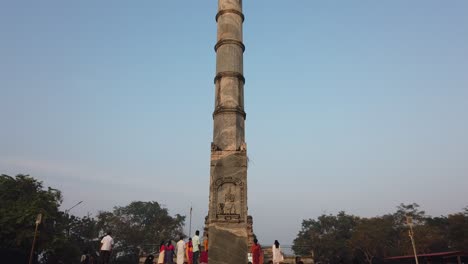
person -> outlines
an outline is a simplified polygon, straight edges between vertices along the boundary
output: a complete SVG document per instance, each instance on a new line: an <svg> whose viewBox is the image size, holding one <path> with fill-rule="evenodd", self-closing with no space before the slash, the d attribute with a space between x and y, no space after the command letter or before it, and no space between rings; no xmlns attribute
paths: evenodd
<svg viewBox="0 0 468 264"><path fill-rule="evenodd" d="M182 264L184 263L185 247L185 241L184 243L183 238L185 237L181 236L179 241L178 241L176 245L176 249L177 255L176 254L177 259L177 261L176 259L177 264Z"/></svg>
<svg viewBox="0 0 468 264"><path fill-rule="evenodd" d="M204 251L208 252L208 234L206 234L206 237L203 242L204 244Z"/></svg>
<svg viewBox="0 0 468 264"><path fill-rule="evenodd" d="M89 257L90 257L87 251L83 251L83 253L80 260L80 264L89 264Z"/></svg>
<svg viewBox="0 0 468 264"><path fill-rule="evenodd" d="M153 264L154 257L151 253L150 256L149 254L145 260L144 264Z"/></svg>
<svg viewBox="0 0 468 264"><path fill-rule="evenodd" d="M200 246L199 230L196 230L195 234L192 239L193 251L193 264L199 264Z"/></svg>
<svg viewBox="0 0 468 264"><path fill-rule="evenodd" d="M200 254L200 264L207 264L208 262L208 252L206 251L201 251Z"/></svg>
<svg viewBox="0 0 468 264"><path fill-rule="evenodd" d="M276 241L275 239L274 245L272 247L273 260L273 264L278 264L284 260L283 256L281 252L280 244L277 239Z"/></svg>
<svg viewBox="0 0 468 264"><path fill-rule="evenodd" d="M187 262L188 264L192 264L193 262L193 249L192 238L189 238L189 240L186 245L186 254Z"/></svg>
<svg viewBox="0 0 468 264"><path fill-rule="evenodd" d="M296 264L304 264L304 262L302 261L300 256L296 256L295 261Z"/></svg>
<svg viewBox="0 0 468 264"><path fill-rule="evenodd" d="M164 264L165 247L164 242L165 241L161 241L160 246L159 254L157 263L160 264Z"/></svg>
<svg viewBox="0 0 468 264"><path fill-rule="evenodd" d="M252 241L254 242L251 248L252 258L252 264L261 264L260 259L262 252L261 245L259 244L257 239L256 238Z"/></svg>
<svg viewBox="0 0 468 264"><path fill-rule="evenodd" d="M106 236L103 237L101 241L100 252L101 259L101 263L106 264L108 264L110 260L110 257L112 249L114 242L113 238L111 237L112 233L109 231L108 231Z"/></svg>
<svg viewBox="0 0 468 264"><path fill-rule="evenodd" d="M91 254L89 256L89 264L97 264L97 261L95 261L95 257Z"/></svg>
<svg viewBox="0 0 468 264"><path fill-rule="evenodd" d="M166 244L164 256L164 263L167 264L173 264L174 251L174 247L169 239Z"/></svg>

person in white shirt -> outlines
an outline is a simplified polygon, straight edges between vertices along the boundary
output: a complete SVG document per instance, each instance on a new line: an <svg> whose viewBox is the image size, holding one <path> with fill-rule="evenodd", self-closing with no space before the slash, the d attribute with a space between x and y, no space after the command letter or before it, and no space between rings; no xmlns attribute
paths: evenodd
<svg viewBox="0 0 468 264"><path fill-rule="evenodd" d="M100 251L101 263L106 264L108 264L110 260L110 256L114 242L112 237L111 236L111 232L109 231L106 236L102 238L101 242Z"/></svg>
<svg viewBox="0 0 468 264"><path fill-rule="evenodd" d="M183 240L183 236L181 236L179 241L178 241L176 245L177 257L176 263L178 264L182 264L184 263L185 249L185 242Z"/></svg>
<svg viewBox="0 0 468 264"><path fill-rule="evenodd" d="M193 249L193 264L199 264L200 248L200 244L199 231L198 229L195 233L195 237L194 235L192 239Z"/></svg>

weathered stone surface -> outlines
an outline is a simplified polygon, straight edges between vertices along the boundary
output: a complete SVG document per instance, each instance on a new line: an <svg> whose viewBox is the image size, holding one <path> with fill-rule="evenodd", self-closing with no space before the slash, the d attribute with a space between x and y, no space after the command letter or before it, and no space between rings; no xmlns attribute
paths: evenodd
<svg viewBox="0 0 468 264"><path fill-rule="evenodd" d="M247 147L245 141L244 85L245 81L243 74L243 54L245 47L242 41L242 24L244 19L241 0L218 0L218 12L216 16L218 26L217 41L215 45L216 57L215 94L215 109L213 115L214 122L213 133L213 141L211 147L210 188L209 211L206 223L206 229L209 235L209 264L247 264L248 240L252 238L251 222L248 222L247 201Z"/></svg>
<svg viewBox="0 0 468 264"><path fill-rule="evenodd" d="M247 158L245 152L239 151L213 151L211 163L211 176L209 218L209 223L219 223L223 224L230 223L243 223L243 226L246 226L247 220L247 191L246 187L247 163Z"/></svg>
<svg viewBox="0 0 468 264"><path fill-rule="evenodd" d="M237 45L233 44L226 44L218 48L217 65L217 72L224 72L229 71L243 73L243 61L242 57L243 51L241 47Z"/></svg>
<svg viewBox="0 0 468 264"><path fill-rule="evenodd" d="M218 0L218 10L232 9L236 9L240 11L242 10L242 0Z"/></svg>
<svg viewBox="0 0 468 264"><path fill-rule="evenodd" d="M244 121L243 117L236 112L228 112L226 113L219 114L214 117L214 129L213 144L221 150L228 151L233 151L240 150L241 145L245 144L244 137Z"/></svg>
<svg viewBox="0 0 468 264"><path fill-rule="evenodd" d="M217 39L218 41L222 39L233 39L237 40L242 41L243 38L242 33L242 17L235 13L226 13L219 17L218 22L218 30Z"/></svg>
<svg viewBox="0 0 468 264"><path fill-rule="evenodd" d="M210 242L209 249L209 263L223 264L240 263L247 263L247 240L245 239L247 235L245 225L240 225L234 228L232 224L219 225L221 224L216 224L214 225L209 225Z"/></svg>

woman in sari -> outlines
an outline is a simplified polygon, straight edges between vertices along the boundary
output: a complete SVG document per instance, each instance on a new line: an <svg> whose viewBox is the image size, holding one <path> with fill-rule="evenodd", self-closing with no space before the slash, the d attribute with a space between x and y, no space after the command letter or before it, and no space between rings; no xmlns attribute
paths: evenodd
<svg viewBox="0 0 468 264"><path fill-rule="evenodd" d="M189 240L186 245L186 256L188 264L192 264L193 262L193 251L192 238L189 238Z"/></svg>
<svg viewBox="0 0 468 264"><path fill-rule="evenodd" d="M164 241L161 241L160 248L160 250L159 255L157 263L160 264L164 264L164 262L165 248Z"/></svg>
<svg viewBox="0 0 468 264"><path fill-rule="evenodd" d="M173 264L174 252L174 247L171 242L172 241L168 241L166 244L164 256L165 261L163 262L166 264Z"/></svg>
<svg viewBox="0 0 468 264"><path fill-rule="evenodd" d="M254 243L251 248L252 258L252 264L264 264L260 262L260 260L262 253L261 245L259 244L257 239L255 238L253 241Z"/></svg>

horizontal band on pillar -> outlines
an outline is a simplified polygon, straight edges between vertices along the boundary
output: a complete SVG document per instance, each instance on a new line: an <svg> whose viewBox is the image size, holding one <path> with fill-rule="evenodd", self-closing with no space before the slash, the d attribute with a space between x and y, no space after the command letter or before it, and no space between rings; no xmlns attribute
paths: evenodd
<svg viewBox="0 0 468 264"><path fill-rule="evenodd" d="M245 18L242 12L238 10L234 9L223 9L225 10L220 10L216 15L216 22L217 22L219 17L224 14L229 13L231 13L236 14L240 16L242 20L243 23L245 19Z"/></svg>
<svg viewBox="0 0 468 264"><path fill-rule="evenodd" d="M241 115L245 120L246 118L246 112L239 108L232 108L218 107L213 113L213 118L217 115L223 113L237 113Z"/></svg>
<svg viewBox="0 0 468 264"><path fill-rule="evenodd" d="M215 83L223 77L233 77L237 78L245 84L245 80L244 76L240 73L239 72L227 71L223 71L225 72L221 72L217 73L214 79L214 83Z"/></svg>
<svg viewBox="0 0 468 264"><path fill-rule="evenodd" d="M244 53L245 49L245 46L241 41L233 39L220 39L216 44L214 48L216 52L220 46L227 44L233 44L238 46L241 47L241 48Z"/></svg>

